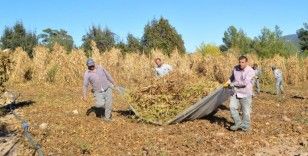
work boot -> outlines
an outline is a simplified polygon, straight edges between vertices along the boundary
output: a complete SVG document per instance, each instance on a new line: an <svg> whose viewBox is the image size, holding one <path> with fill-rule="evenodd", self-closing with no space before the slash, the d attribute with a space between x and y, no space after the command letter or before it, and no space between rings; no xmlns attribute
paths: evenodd
<svg viewBox="0 0 308 156"><path fill-rule="evenodd" d="M94 107L95 112L96 116L96 117L100 118L104 117L104 108L98 107Z"/></svg>
<svg viewBox="0 0 308 156"><path fill-rule="evenodd" d="M95 111L95 109L96 108L92 107L91 108L87 110L86 115L89 116L90 114L91 113Z"/></svg>
<svg viewBox="0 0 308 156"><path fill-rule="evenodd" d="M236 131L240 128L240 125L239 124L235 124L229 128L231 129L229 130Z"/></svg>

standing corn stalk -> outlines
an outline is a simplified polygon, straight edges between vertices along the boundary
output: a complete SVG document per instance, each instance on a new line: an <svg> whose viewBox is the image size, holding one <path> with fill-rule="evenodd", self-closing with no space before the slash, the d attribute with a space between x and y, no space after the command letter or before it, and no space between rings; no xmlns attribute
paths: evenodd
<svg viewBox="0 0 308 156"><path fill-rule="evenodd" d="M10 57L10 54L7 52L1 52L0 50L0 94L1 94L5 91L5 87L4 84L7 80L8 81L11 68L12 68L12 61Z"/></svg>

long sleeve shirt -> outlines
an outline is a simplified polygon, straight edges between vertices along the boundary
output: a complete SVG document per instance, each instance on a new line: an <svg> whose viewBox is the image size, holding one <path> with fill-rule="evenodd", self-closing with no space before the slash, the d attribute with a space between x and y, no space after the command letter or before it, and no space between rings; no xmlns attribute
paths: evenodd
<svg viewBox="0 0 308 156"><path fill-rule="evenodd" d="M230 78L230 80L233 86L235 86L235 94L236 94L238 98L244 98L252 95L253 93L253 78L255 75L255 71L249 66L248 65L245 69L241 70L239 66L235 66L232 72L232 74Z"/></svg>
<svg viewBox="0 0 308 156"><path fill-rule="evenodd" d="M282 71L279 69L275 69L273 72L276 80L282 80L283 78Z"/></svg>
<svg viewBox="0 0 308 156"><path fill-rule="evenodd" d="M260 77L261 73L261 69L259 68L258 68L254 70L255 72L255 77L258 79Z"/></svg>
<svg viewBox="0 0 308 156"><path fill-rule="evenodd" d="M172 71L172 66L168 64L163 64L159 67L155 68L156 75L161 77L166 75L167 74Z"/></svg>
<svg viewBox="0 0 308 156"><path fill-rule="evenodd" d="M83 88L83 96L86 97L89 84L91 84L93 90L96 92L104 91L109 88L113 86L111 85L114 85L114 81L110 74L103 68L99 66L98 65L94 71L87 70L84 75Z"/></svg>

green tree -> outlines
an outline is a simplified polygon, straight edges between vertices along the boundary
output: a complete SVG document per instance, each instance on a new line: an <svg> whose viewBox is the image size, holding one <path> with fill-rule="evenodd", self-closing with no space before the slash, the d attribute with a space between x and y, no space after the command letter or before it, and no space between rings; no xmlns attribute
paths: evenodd
<svg viewBox="0 0 308 156"><path fill-rule="evenodd" d="M127 39L127 47L129 52L134 52L141 53L142 51L142 47L140 39L139 39L135 37L131 34L128 34Z"/></svg>
<svg viewBox="0 0 308 156"><path fill-rule="evenodd" d="M233 47L234 45L235 47L235 43L238 37L238 31L234 26L230 26L227 30L227 31L224 32L224 36L222 40L223 40L224 44L225 47L228 48L228 49Z"/></svg>
<svg viewBox="0 0 308 156"><path fill-rule="evenodd" d="M177 33L176 29L169 24L168 20L161 17L159 20L153 19L150 23L145 26L144 30L144 34L142 38L142 45L146 53L149 53L151 49L160 49L162 50L164 54L169 55L171 54L173 50L177 49L180 53L185 53L184 41L182 39L181 35Z"/></svg>
<svg viewBox="0 0 308 156"><path fill-rule="evenodd" d="M297 29L297 34L300 41L299 42L301 49L303 52L306 51L308 51L308 23L304 23L304 27L299 29L298 31Z"/></svg>
<svg viewBox="0 0 308 156"><path fill-rule="evenodd" d="M14 26L12 27L7 27L5 28L0 40L2 49L8 49L6 48L12 49L16 49L14 48L20 47L27 52L27 53L32 59L33 55L33 48L38 44L38 40L36 34L32 32L27 32L25 28L24 27L22 22L16 22Z"/></svg>
<svg viewBox="0 0 308 156"><path fill-rule="evenodd" d="M51 49L55 43L57 43L61 45L69 52L72 50L74 42L72 36L69 35L66 31L62 29L58 30L47 28L48 29L44 29L42 34L39 35L39 39L41 39L41 43L44 45L45 45Z"/></svg>
<svg viewBox="0 0 308 156"><path fill-rule="evenodd" d="M251 46L252 40L245 34L243 30L237 30L236 27L232 26L231 26L224 32L224 36L222 40L223 40L224 43L225 44L220 46L221 51L225 51L231 48L239 49L243 54L248 53L252 51Z"/></svg>
<svg viewBox="0 0 308 156"><path fill-rule="evenodd" d="M130 52L128 49L127 44L126 44L122 41L121 41L117 43L116 46L119 50L120 49L121 52L124 56L125 54Z"/></svg>
<svg viewBox="0 0 308 156"><path fill-rule="evenodd" d="M204 56L207 55L216 56L221 54L220 48L212 44L208 44L202 43L196 50L196 52L198 52L204 55Z"/></svg>
<svg viewBox="0 0 308 156"><path fill-rule="evenodd" d="M100 53L102 53L110 49L115 46L116 41L115 38L115 33L113 33L110 29L106 28L102 29L101 28L100 26L92 26L89 30L89 32L85 35L82 38L83 43L82 46L85 50L87 53L92 50L91 47L91 40L93 40L96 44L97 48L99 49Z"/></svg>
<svg viewBox="0 0 308 156"><path fill-rule="evenodd" d="M308 57L308 50L303 51L301 54L303 55L301 56Z"/></svg>
<svg viewBox="0 0 308 156"><path fill-rule="evenodd" d="M226 45L223 44L219 46L220 51L224 52L228 50L228 46L227 48Z"/></svg>
<svg viewBox="0 0 308 156"><path fill-rule="evenodd" d="M140 39L139 39L135 37L131 34L128 34L126 40L127 38L127 42L126 44L122 41L118 42L116 45L117 48L121 49L122 54L131 53L141 53L143 49L141 43Z"/></svg>
<svg viewBox="0 0 308 156"><path fill-rule="evenodd" d="M293 45L282 38L282 32L278 26L275 26L275 30L273 31L267 28L263 28L261 31L261 35L260 35L254 39L253 44L252 44L254 49L258 55L258 56L263 57L271 57L277 54L284 56L288 56L297 52L297 48Z"/></svg>

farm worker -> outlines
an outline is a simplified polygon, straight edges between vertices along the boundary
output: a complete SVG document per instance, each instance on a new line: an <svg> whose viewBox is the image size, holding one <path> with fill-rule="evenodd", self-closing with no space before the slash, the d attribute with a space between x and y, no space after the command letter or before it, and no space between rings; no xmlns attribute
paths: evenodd
<svg viewBox="0 0 308 156"><path fill-rule="evenodd" d="M231 97L230 102L230 109L231 115L234 121L234 125L229 128L233 131L240 129L244 131L248 131L250 128L250 117L252 101L253 87L253 79L255 75L255 73L253 69L248 65L248 58L244 56L240 56L238 60L239 60L239 65L235 66L229 79L225 84L225 86L229 86L234 87L234 93ZM238 111L239 106L241 106L242 114L243 118L242 121Z"/></svg>
<svg viewBox="0 0 308 156"><path fill-rule="evenodd" d="M155 72L156 76L162 77L166 75L170 72L172 71L172 66L168 64L164 64L160 58L157 58L154 60L157 66L155 69Z"/></svg>
<svg viewBox="0 0 308 156"><path fill-rule="evenodd" d="M100 66L95 64L94 60L91 58L89 58L86 63L88 70L85 71L83 85L83 95L82 99L87 102L87 94L89 82L91 84L94 94L95 102L95 106L91 108L96 110L94 111L100 112L102 112L98 115L103 118L104 121L111 121L112 105L112 88L113 88L115 84L113 79L109 73L103 68ZM87 115L91 114L92 109L88 110ZM105 108L104 115L102 113Z"/></svg>
<svg viewBox="0 0 308 156"><path fill-rule="evenodd" d="M254 80L254 86L256 87L256 91L259 95L260 91L260 85L259 78L261 74L261 69L257 67L259 66L255 63L254 65L253 63L253 67L252 67L255 73Z"/></svg>
<svg viewBox="0 0 308 156"><path fill-rule="evenodd" d="M282 71L274 66L272 66L272 70L275 78L276 84L275 83L276 90L276 94L278 95L283 94L283 78Z"/></svg>

